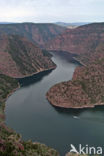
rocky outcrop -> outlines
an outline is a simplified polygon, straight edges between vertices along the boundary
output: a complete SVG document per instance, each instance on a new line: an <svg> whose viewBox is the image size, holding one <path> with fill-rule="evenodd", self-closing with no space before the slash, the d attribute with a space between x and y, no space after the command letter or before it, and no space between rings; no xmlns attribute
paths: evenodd
<svg viewBox="0 0 104 156"><path fill-rule="evenodd" d="M50 89L47 94L47 98L51 104L58 107L71 108L87 108L94 107L97 105L104 105L104 47L103 40L104 42L103 35L104 24L91 24L93 25L84 26L84 28L82 27L80 27L81 30L85 29L86 27L86 36L85 34L85 32L82 36L82 31L79 34L79 41L77 42L81 41L82 37L83 36L84 42L87 43L88 43L87 33L89 33L89 38L90 43L88 44L86 44L87 47L85 48L85 44L82 45L82 43L78 44L75 44L77 49L76 54L78 52L79 56L78 55L77 60L81 61L84 65L83 67L77 67L75 71L73 76L72 81L64 82L57 84L51 88ZM90 39L91 35L90 34L97 34ZM99 40L96 40L96 36L101 36L97 39ZM81 51L81 47L82 49L84 48L86 49L83 51ZM92 44L96 42L96 46ZM81 46L80 51L79 48L80 44ZM69 43L69 48L70 46L70 41ZM75 47L74 47L72 52L73 52ZM86 39L85 40L85 35L86 37ZM74 38L73 41L74 43ZM80 35L81 33L81 37Z"/></svg>
<svg viewBox="0 0 104 156"><path fill-rule="evenodd" d="M0 38L0 70L2 74L4 74L9 75L9 76L18 78L28 76L36 73L42 71L50 69L57 67L56 66L51 60L51 55L49 55L47 51L43 50L42 50L36 46L31 42L29 41L25 38L15 35L10 35L12 36L6 35L1 35Z"/></svg>

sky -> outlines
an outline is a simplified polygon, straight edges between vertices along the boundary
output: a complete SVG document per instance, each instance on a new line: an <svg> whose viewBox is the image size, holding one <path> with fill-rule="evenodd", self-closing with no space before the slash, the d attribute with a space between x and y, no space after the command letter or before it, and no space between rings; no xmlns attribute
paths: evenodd
<svg viewBox="0 0 104 156"><path fill-rule="evenodd" d="M104 22L104 0L0 0L0 22L5 22L3 21L10 22L28 22L41 23L46 22L44 23L59 22L66 22L70 23L75 22Z"/></svg>

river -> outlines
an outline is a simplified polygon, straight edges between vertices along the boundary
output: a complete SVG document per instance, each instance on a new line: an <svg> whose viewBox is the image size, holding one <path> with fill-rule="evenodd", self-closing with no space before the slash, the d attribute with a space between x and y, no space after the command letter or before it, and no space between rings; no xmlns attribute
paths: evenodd
<svg viewBox="0 0 104 156"><path fill-rule="evenodd" d="M96 109L76 110L70 109L66 111L66 110L55 109L47 100L45 95L49 88L55 84L64 81L71 80L73 73L75 69L78 64L70 62L67 56L66 57L57 53L53 53L52 59L58 67L51 71L46 71L28 78L21 80L21 87L7 99L5 112L6 116L6 124L17 132L21 134L24 140L31 140L36 142L40 142L45 144L56 149L62 156L70 150L70 144L74 144L77 148L80 143L84 146L87 144L90 146L102 146L104 142L104 107L94 108Z"/></svg>

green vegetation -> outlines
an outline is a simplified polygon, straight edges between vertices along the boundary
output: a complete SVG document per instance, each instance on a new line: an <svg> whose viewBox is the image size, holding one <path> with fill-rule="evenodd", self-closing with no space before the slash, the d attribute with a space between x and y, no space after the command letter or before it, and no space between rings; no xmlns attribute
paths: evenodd
<svg viewBox="0 0 104 156"><path fill-rule="evenodd" d="M0 107L2 103L6 101L5 100L9 93L14 89L18 87L18 83L17 80L14 79L4 75L0 74Z"/></svg>
<svg viewBox="0 0 104 156"><path fill-rule="evenodd" d="M14 35L12 35L7 37L9 42L8 45L8 47L6 47L8 52L11 56L13 61L16 63L17 71L18 72L18 70L21 74L21 75L25 76L33 74L37 72L42 71L48 69L54 68L56 65L52 62L51 57L52 55L47 52L46 50L42 50L36 46L31 42L26 39L27 38L21 38L20 36ZM17 73L17 76L18 78L18 74ZM9 70L8 73L10 73ZM15 72L16 74L16 71Z"/></svg>
<svg viewBox="0 0 104 156"><path fill-rule="evenodd" d="M21 136L9 128L5 125L4 124L0 124L0 156L59 156L58 151L57 153L54 149L50 149L52 148L46 146L46 145L38 143L34 143L30 141L22 141Z"/></svg>
<svg viewBox="0 0 104 156"><path fill-rule="evenodd" d="M52 56L48 51L44 50L42 50L43 55L48 57L52 57Z"/></svg>
<svg viewBox="0 0 104 156"><path fill-rule="evenodd" d="M13 59L16 63L19 68L20 72L23 74L29 73L32 72L36 72L35 68L33 68L31 64L31 60L29 56L28 57L28 52L30 51L27 51L26 46L20 38L19 36L12 35L9 39L9 52L11 55ZM22 59L25 58L24 60ZM27 67L28 64L28 69Z"/></svg>

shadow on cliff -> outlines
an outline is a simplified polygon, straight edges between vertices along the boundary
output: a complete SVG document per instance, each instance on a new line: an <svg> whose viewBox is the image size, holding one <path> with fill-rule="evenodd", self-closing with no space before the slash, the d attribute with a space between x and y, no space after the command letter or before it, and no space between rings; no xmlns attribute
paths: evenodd
<svg viewBox="0 0 104 156"><path fill-rule="evenodd" d="M52 70L43 71L37 74L35 74L31 76L23 78L19 78L17 79L20 84L21 87L26 87L33 84L38 82L42 80L44 77L49 75L54 69L50 69Z"/></svg>
<svg viewBox="0 0 104 156"><path fill-rule="evenodd" d="M65 51L57 51L53 50L55 51L51 51L49 52L53 55L54 54L58 55L58 57L61 57L59 58L64 59L68 62L70 62L76 64L80 66L82 66L82 64L78 61L75 59L73 58L75 57L79 56L78 55L74 53L72 53Z"/></svg>

